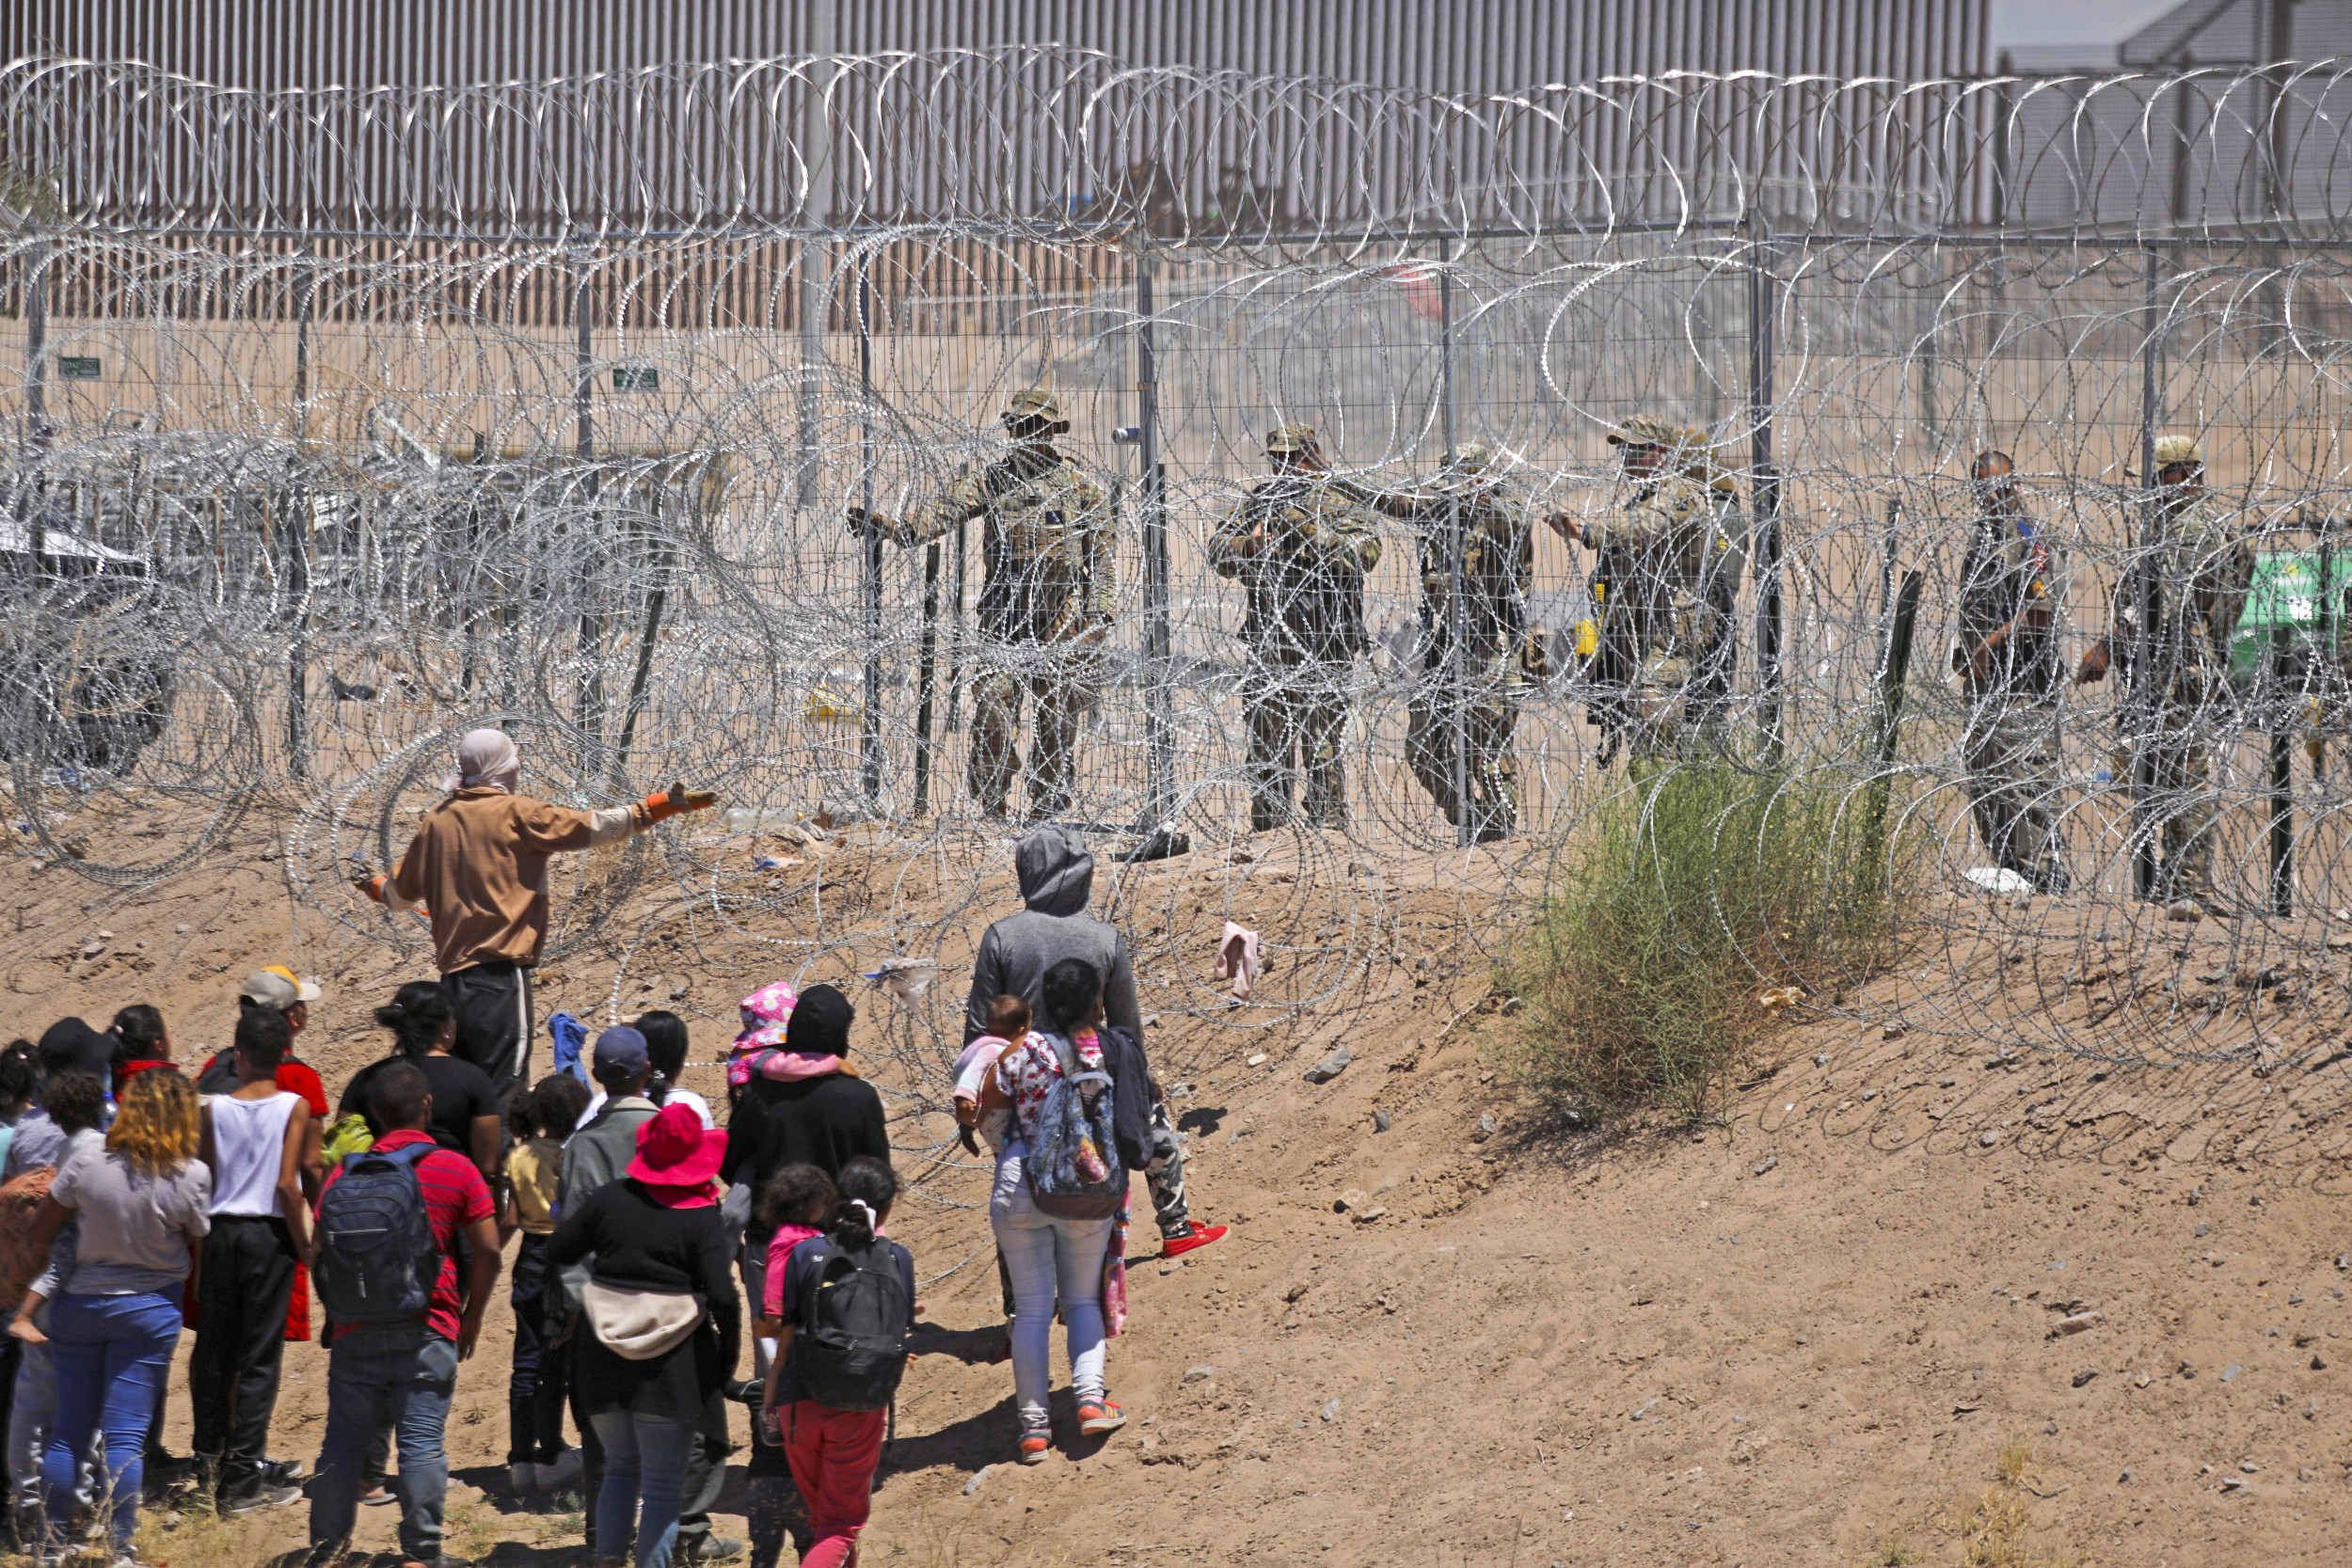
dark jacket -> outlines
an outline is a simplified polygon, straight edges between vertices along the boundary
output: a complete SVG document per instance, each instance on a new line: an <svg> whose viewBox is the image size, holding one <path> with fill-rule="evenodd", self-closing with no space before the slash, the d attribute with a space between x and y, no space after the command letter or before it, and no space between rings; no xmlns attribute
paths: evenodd
<svg viewBox="0 0 2352 1568"><path fill-rule="evenodd" d="M1151 1108L1160 1099L1160 1091L1151 1073L1148 1059L1137 1034L1124 1028L1105 1027L1100 1035L1105 1068L1113 1081L1113 1128L1120 1161L1132 1172L1143 1172L1152 1157Z"/></svg>
<svg viewBox="0 0 2352 1568"><path fill-rule="evenodd" d="M640 1182L625 1179L604 1184L564 1215L548 1245L548 1261L557 1268L590 1266L596 1282L608 1288L698 1296L708 1315L685 1340L660 1355L644 1360L626 1359L606 1347L583 1323L576 1367L581 1405L590 1415L623 1410L678 1421L723 1443L728 1430L722 1388L734 1373L740 1348L740 1305L731 1268L732 1237L715 1205L675 1210L656 1204Z"/></svg>
<svg viewBox="0 0 2352 1568"><path fill-rule="evenodd" d="M1025 910L989 926L980 942L966 1012L964 1043L985 1034L988 1006L998 994L1019 995L1031 1008L1037 1026L1043 1027L1041 980L1046 970L1066 958L1082 958L1103 977L1105 1023L1142 1034L1129 954L1118 928L1087 914L1095 863L1079 833L1069 828L1048 824L1023 836L1015 849L1015 866Z"/></svg>
<svg viewBox="0 0 2352 1568"><path fill-rule="evenodd" d="M786 1083L754 1077L732 1111L721 1178L729 1184L741 1180L756 1190L782 1164L803 1163L816 1165L833 1179L849 1160L865 1155L889 1163L891 1154L881 1096L871 1085L856 1077L839 1073Z"/></svg>

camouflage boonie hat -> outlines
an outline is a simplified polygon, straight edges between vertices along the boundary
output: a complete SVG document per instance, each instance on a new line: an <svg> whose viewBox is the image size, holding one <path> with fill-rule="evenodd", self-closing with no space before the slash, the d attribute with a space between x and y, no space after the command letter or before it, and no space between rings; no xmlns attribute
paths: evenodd
<svg viewBox="0 0 2352 1568"><path fill-rule="evenodd" d="M1481 471L1491 466L1494 459L1493 449L1486 441L1474 440L1459 448L1447 466L1459 471L1473 472Z"/></svg>
<svg viewBox="0 0 2352 1568"><path fill-rule="evenodd" d="M1646 414L1638 414L1629 417L1623 421L1619 432L1613 432L1607 438L1609 444L1623 446L1673 446L1681 436L1681 429L1661 417Z"/></svg>
<svg viewBox="0 0 2352 1568"><path fill-rule="evenodd" d="M1302 423L1286 423L1276 427L1267 435L1263 450L1269 453L1294 453L1302 451L1316 440L1316 432L1313 426Z"/></svg>
<svg viewBox="0 0 2352 1568"><path fill-rule="evenodd" d="M2201 445L2196 437L2188 436L2165 436L2157 438L2153 444L2153 461L2158 471L2168 467L2182 465L2202 465L2203 461Z"/></svg>
<svg viewBox="0 0 2352 1568"><path fill-rule="evenodd" d="M1052 392L1041 388L1034 388L1021 391L1012 398L1000 415L1001 421L1008 425L1033 420L1066 425L1067 420Z"/></svg>

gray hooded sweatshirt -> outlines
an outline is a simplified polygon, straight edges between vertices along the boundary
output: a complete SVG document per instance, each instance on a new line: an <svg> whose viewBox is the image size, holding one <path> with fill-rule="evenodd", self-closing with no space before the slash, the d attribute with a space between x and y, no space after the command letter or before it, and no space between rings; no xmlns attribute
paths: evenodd
<svg viewBox="0 0 2352 1568"><path fill-rule="evenodd" d="M993 923L983 935L975 965L964 1032L965 1042L986 1033L989 1004L999 994L1018 995L1029 1005L1039 1027L1043 1027L1041 980L1046 970L1066 958L1083 958L1103 976L1105 1023L1142 1034L1129 954L1117 928L1086 913L1095 863L1078 832L1059 825L1046 825L1026 833L1015 847L1015 866L1025 910Z"/></svg>

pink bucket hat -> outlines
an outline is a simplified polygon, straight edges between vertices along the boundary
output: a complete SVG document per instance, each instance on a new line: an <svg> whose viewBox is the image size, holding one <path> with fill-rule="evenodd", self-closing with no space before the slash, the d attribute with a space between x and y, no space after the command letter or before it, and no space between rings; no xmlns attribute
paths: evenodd
<svg viewBox="0 0 2352 1568"><path fill-rule="evenodd" d="M730 1084L739 1088L752 1078L754 1053L782 1047L787 1037L788 1022L797 1001L797 992L789 983L779 980L743 998L738 1006L742 1028L730 1046L727 1072Z"/></svg>

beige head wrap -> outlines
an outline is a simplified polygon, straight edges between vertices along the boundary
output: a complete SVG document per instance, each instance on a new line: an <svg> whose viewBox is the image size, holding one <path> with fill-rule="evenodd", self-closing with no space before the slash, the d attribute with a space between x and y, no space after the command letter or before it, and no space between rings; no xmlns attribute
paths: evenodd
<svg viewBox="0 0 2352 1568"><path fill-rule="evenodd" d="M457 772L444 781L444 787L453 792L463 788L488 787L511 794L519 779L519 756L510 735L501 729L479 729L466 733L457 750Z"/></svg>

